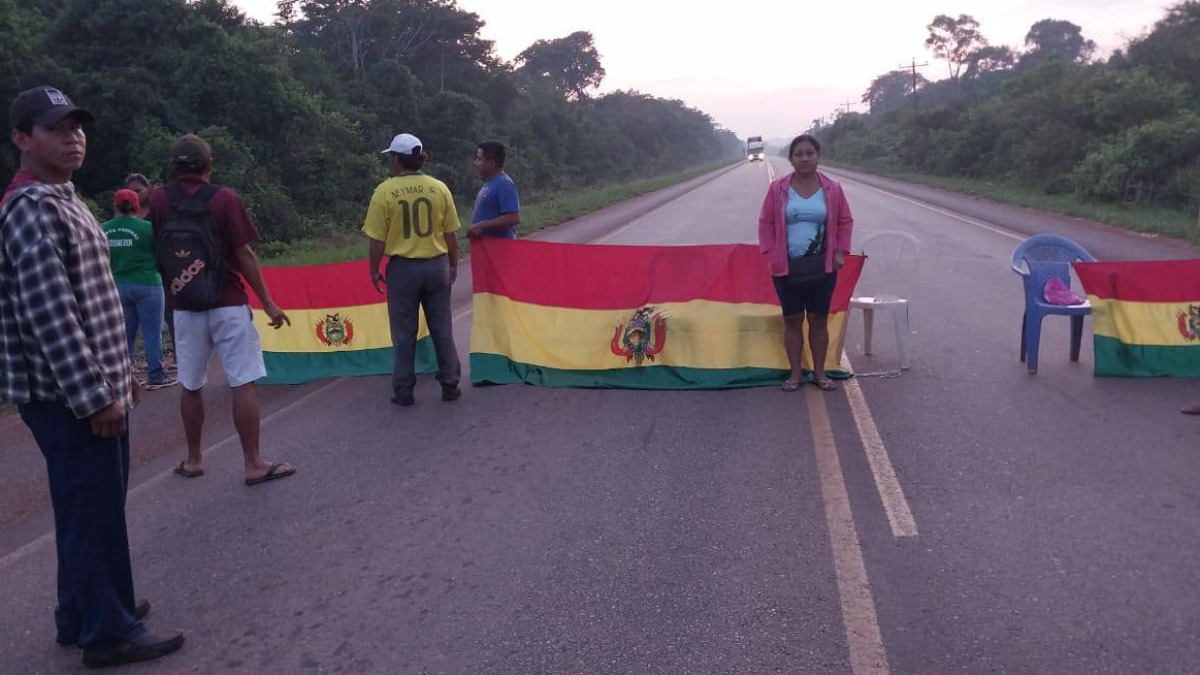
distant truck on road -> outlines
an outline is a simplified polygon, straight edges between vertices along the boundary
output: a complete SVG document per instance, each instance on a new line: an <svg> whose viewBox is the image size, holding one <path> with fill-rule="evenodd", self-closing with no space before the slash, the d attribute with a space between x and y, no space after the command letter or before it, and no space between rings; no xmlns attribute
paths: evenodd
<svg viewBox="0 0 1200 675"><path fill-rule="evenodd" d="M761 136L750 136L747 140L747 146L746 150L748 160L752 162L759 161L764 161L765 155L765 145Z"/></svg>

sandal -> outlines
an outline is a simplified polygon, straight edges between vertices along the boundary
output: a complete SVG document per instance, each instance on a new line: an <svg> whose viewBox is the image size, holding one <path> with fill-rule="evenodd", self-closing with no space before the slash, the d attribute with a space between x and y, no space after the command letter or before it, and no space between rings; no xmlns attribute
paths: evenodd
<svg viewBox="0 0 1200 675"><path fill-rule="evenodd" d="M204 475L204 470L202 469L190 470L185 467L186 460L181 460L173 470L174 473L185 478L196 478Z"/></svg>
<svg viewBox="0 0 1200 675"><path fill-rule="evenodd" d="M781 386L782 391L787 392L792 392L797 391L800 387L803 381L797 380L788 379L783 382Z"/></svg>
<svg viewBox="0 0 1200 675"><path fill-rule="evenodd" d="M836 391L838 388L837 384L831 379L824 379L822 380L815 380L814 383L818 388L824 391Z"/></svg>
<svg viewBox="0 0 1200 675"><path fill-rule="evenodd" d="M245 485L250 486L259 485L268 482L288 477L296 473L296 469L290 466L283 468L286 463L280 462L275 462L270 465L267 471L264 475L254 478L246 478L244 481Z"/></svg>

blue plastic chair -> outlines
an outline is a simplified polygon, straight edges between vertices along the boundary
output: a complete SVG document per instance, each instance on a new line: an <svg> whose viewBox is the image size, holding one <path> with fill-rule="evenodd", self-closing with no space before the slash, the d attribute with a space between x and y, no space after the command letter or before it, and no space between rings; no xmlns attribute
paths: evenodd
<svg viewBox="0 0 1200 675"><path fill-rule="evenodd" d="M1079 361L1084 317L1091 314L1091 305L1085 301L1082 305L1065 306L1048 304L1044 298L1044 287L1053 278L1057 278L1067 285L1071 285L1071 264L1077 261L1094 262L1095 258L1078 244L1064 237L1046 234L1031 237L1017 246L1012 255L1012 269L1023 278L1025 305L1022 327L1020 356L1031 374L1037 373L1041 325L1044 317L1050 315L1065 315L1071 317L1071 361Z"/></svg>

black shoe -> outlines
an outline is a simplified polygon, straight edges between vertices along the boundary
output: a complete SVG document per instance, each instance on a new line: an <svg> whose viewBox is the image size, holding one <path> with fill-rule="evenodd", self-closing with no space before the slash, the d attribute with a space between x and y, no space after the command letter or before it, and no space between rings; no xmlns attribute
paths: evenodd
<svg viewBox="0 0 1200 675"><path fill-rule="evenodd" d="M136 602L135 609L135 618L140 621L146 618L151 610L151 604L149 600L145 599L141 599ZM71 636L60 633L56 638L57 643L64 646L78 645L79 639L78 634Z"/></svg>
<svg viewBox="0 0 1200 675"><path fill-rule="evenodd" d="M167 636L146 633L134 639L122 642L113 647L100 649L85 649L82 661L86 667L95 669L152 660L167 655L180 649L184 643L184 636L178 633Z"/></svg>
<svg viewBox="0 0 1200 675"><path fill-rule="evenodd" d="M401 406L411 406L415 404L414 396L412 393L402 394L397 393L391 398L392 403Z"/></svg>
<svg viewBox="0 0 1200 675"><path fill-rule="evenodd" d="M457 386L442 386L442 400L447 402L454 401L460 398L462 393L460 388Z"/></svg>

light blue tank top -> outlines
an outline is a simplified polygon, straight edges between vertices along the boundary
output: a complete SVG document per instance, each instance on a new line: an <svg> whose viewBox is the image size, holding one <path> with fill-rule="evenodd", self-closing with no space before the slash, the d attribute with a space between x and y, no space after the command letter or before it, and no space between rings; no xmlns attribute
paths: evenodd
<svg viewBox="0 0 1200 675"><path fill-rule="evenodd" d="M788 200L785 210L787 242L789 258L802 258L816 239L823 235L827 212L823 191L820 187L811 197L803 198L789 185Z"/></svg>

